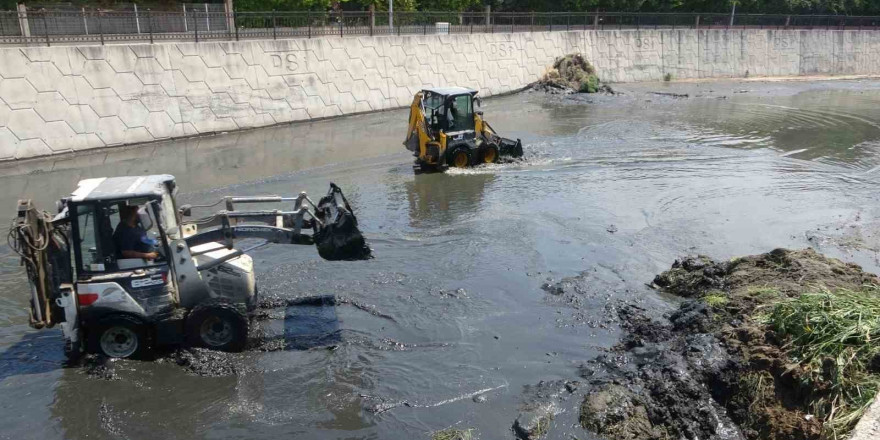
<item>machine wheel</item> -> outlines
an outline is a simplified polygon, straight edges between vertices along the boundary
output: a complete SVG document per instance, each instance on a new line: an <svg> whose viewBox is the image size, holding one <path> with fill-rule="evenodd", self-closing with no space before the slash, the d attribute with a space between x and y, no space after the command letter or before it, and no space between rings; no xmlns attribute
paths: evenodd
<svg viewBox="0 0 880 440"><path fill-rule="evenodd" d="M186 320L186 329L187 339L190 345L222 351L233 352L241 351L246 345L249 325L247 317L237 306L225 300L219 299L211 299L198 304L190 312Z"/></svg>
<svg viewBox="0 0 880 440"><path fill-rule="evenodd" d="M448 155L448 165L452 167L461 168L465 168L471 164L471 154L470 150L466 147L461 146L451 151Z"/></svg>
<svg viewBox="0 0 880 440"><path fill-rule="evenodd" d="M484 164L495 163L498 161L500 154L497 145L493 144L485 144L480 150L480 163L486 163Z"/></svg>
<svg viewBox="0 0 880 440"><path fill-rule="evenodd" d="M144 324L139 319L125 315L117 315L101 319L93 332L91 332L91 345L98 352L112 358L141 358L148 350L148 343Z"/></svg>

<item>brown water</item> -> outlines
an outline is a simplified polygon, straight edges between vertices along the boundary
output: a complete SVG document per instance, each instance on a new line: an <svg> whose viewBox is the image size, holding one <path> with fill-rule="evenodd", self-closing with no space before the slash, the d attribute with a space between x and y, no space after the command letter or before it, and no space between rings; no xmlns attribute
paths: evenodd
<svg viewBox="0 0 880 440"><path fill-rule="evenodd" d="M812 247L878 272L877 182L880 171L880 81L847 82L646 84L622 87L627 95L563 99L527 93L487 100L483 109L494 126L507 135L524 139L527 161L442 174L415 175L401 145L407 113L398 111L280 127L55 160L29 162L2 167L0 203L11 211L17 197L31 197L48 209L85 177L158 173L176 174L184 202L212 201L225 194L322 194L331 180L341 186L353 204L377 258L364 262L325 262L310 247L270 246L254 252L261 293L284 298L331 294L374 307L375 314L349 305L317 310L295 307L274 309L263 328L280 338L305 332L322 336L317 346L264 353L248 352L231 356L239 374L227 378L194 377L173 363L114 362L117 380L95 379L79 368L63 368L59 330L36 332L27 328L25 278L7 247L0 248L0 438L169 438L268 438L413 439L450 426L473 427L482 439L512 438L511 424L539 381L578 379L578 366L616 342L613 307L619 301L638 301L662 311L668 302L643 285L680 255L698 252L722 258L786 247ZM583 273L592 283L578 304L567 304L540 289L545 282ZM575 424L575 401L555 420L550 439L591 438ZM687 99L656 95L654 91L690 94Z"/></svg>

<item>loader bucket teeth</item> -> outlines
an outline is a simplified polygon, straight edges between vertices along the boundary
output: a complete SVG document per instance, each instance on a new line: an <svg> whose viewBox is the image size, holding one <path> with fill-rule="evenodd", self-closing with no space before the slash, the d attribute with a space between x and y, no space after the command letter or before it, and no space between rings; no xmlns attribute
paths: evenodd
<svg viewBox="0 0 880 440"><path fill-rule="evenodd" d="M342 260L364 260L372 257L372 252L358 227L357 219L339 187L331 183L331 188L327 195L321 198L317 206L316 216L323 222L323 226L315 225L314 241L321 257L327 260L335 261Z"/></svg>

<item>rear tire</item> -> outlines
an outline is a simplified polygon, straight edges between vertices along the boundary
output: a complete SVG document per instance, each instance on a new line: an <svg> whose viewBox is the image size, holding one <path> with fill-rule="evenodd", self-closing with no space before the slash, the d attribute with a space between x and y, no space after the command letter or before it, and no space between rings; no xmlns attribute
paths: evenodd
<svg viewBox="0 0 880 440"><path fill-rule="evenodd" d="M150 350L144 323L140 320L131 316L123 315L115 315L100 320L95 328L91 333L91 345L96 352L112 358L141 358Z"/></svg>
<svg viewBox="0 0 880 440"><path fill-rule="evenodd" d="M227 352L239 352L246 346L249 327L248 317L236 305L222 299L210 299L196 305L190 312L186 320L186 333L188 342L192 346Z"/></svg>
<svg viewBox="0 0 880 440"><path fill-rule="evenodd" d="M461 168L465 168L471 165L472 161L472 157L471 152L467 147L462 146L456 148L449 152L447 162L450 167Z"/></svg>

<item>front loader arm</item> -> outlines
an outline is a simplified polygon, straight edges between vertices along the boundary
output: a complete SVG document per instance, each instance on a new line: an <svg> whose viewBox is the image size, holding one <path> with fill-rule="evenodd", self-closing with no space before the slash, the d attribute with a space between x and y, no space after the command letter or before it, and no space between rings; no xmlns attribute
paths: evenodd
<svg viewBox="0 0 880 440"><path fill-rule="evenodd" d="M410 109L409 121L406 140L403 143L408 150L412 151L422 160L428 159L428 147L429 143L435 143L441 155L445 147L445 140L441 133L441 140L435 139L428 128L428 124L423 101L423 94L420 92L415 95L412 103Z"/></svg>
<svg viewBox="0 0 880 440"><path fill-rule="evenodd" d="M315 243L321 256L329 260L353 260L370 258L371 252L357 226L357 219L339 187L331 183L330 191L315 205L304 192L295 198L275 196L243 197L227 197L223 199L228 209L190 223L199 226L199 231L184 238L188 247L214 242L222 243L231 250L236 240L254 238L264 240L269 243L310 245ZM256 211L234 211L234 203L268 203L295 200L295 211L272 210ZM180 210L185 214L190 213L192 206L185 206Z"/></svg>

